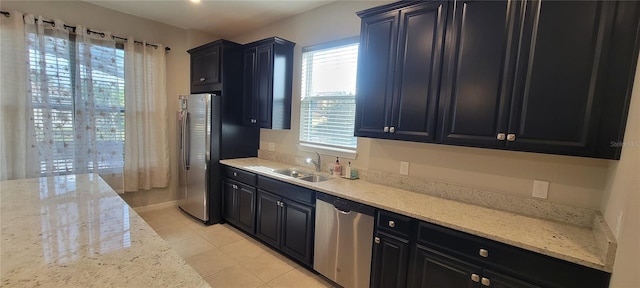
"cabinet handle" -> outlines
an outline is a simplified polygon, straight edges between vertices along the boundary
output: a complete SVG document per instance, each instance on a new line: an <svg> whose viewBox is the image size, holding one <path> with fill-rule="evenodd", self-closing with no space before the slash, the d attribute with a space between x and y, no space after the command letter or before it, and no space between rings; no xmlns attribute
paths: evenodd
<svg viewBox="0 0 640 288"><path fill-rule="evenodd" d="M206 79L203 77L199 79L201 81L199 82L204 82Z"/></svg>
<svg viewBox="0 0 640 288"><path fill-rule="evenodd" d="M512 142L516 140L516 135L514 134L508 134L507 137L507 141L511 141Z"/></svg>
<svg viewBox="0 0 640 288"><path fill-rule="evenodd" d="M472 281L477 283L480 282L480 276L476 274L471 274L471 279Z"/></svg>
<svg viewBox="0 0 640 288"><path fill-rule="evenodd" d="M507 138L506 137L505 133L498 133L496 138L498 139L496 140L503 141Z"/></svg>
<svg viewBox="0 0 640 288"><path fill-rule="evenodd" d="M232 185L233 189L236 189L237 191L238 187L237 185L236 185Z"/></svg>
<svg viewBox="0 0 640 288"><path fill-rule="evenodd" d="M383 130L385 133L389 132L389 127L387 126L386 125L383 129Z"/></svg>
<svg viewBox="0 0 640 288"><path fill-rule="evenodd" d="M389 129L390 134L391 133L394 133L395 131L395 127L391 126Z"/></svg>
<svg viewBox="0 0 640 288"><path fill-rule="evenodd" d="M375 243L378 244L380 243L380 238L379 237L375 237L374 240Z"/></svg>
<svg viewBox="0 0 640 288"><path fill-rule="evenodd" d="M481 249L479 250L479 254L481 257L485 257L485 258L489 256L489 251L485 249Z"/></svg>
<svg viewBox="0 0 640 288"><path fill-rule="evenodd" d="M391 220L388 222L388 226L392 228L395 227L395 222Z"/></svg>
<svg viewBox="0 0 640 288"><path fill-rule="evenodd" d="M482 285L486 286L490 286L491 282L490 283L490 279L482 277L481 281Z"/></svg>

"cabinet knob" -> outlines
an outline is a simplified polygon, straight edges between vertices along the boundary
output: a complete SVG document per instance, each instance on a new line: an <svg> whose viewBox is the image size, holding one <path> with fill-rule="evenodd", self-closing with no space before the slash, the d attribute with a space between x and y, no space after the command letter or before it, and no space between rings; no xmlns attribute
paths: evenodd
<svg viewBox="0 0 640 288"><path fill-rule="evenodd" d="M489 251L485 249L480 249L479 251L479 255L486 258L487 257L489 256Z"/></svg>
<svg viewBox="0 0 640 288"><path fill-rule="evenodd" d="M395 222L391 220L388 222L388 226L392 228L395 227Z"/></svg>
<svg viewBox="0 0 640 288"><path fill-rule="evenodd" d="M393 126L389 128L389 132L392 133L396 132L395 131L395 126L394 128Z"/></svg>
<svg viewBox="0 0 640 288"><path fill-rule="evenodd" d="M251 119L250 122L253 123L257 123L257 120L255 119Z"/></svg>
<svg viewBox="0 0 640 288"><path fill-rule="evenodd" d="M234 177L238 176L237 172L234 172L233 175Z"/></svg>
<svg viewBox="0 0 640 288"><path fill-rule="evenodd" d="M236 189L237 191L238 187L237 185L236 185L232 185L233 189Z"/></svg>
<svg viewBox="0 0 640 288"><path fill-rule="evenodd" d="M379 237L375 237L374 240L375 243L378 244L380 243L380 238Z"/></svg>
<svg viewBox="0 0 640 288"><path fill-rule="evenodd" d="M383 130L385 133L389 132L389 127L387 126L386 125L383 129Z"/></svg>
<svg viewBox="0 0 640 288"><path fill-rule="evenodd" d="M490 283L490 279L482 277L481 281L482 285L486 286L490 286L491 282Z"/></svg>
<svg viewBox="0 0 640 288"><path fill-rule="evenodd" d="M471 279L472 281L477 283L480 282L480 276L477 274L471 274Z"/></svg>
<svg viewBox="0 0 640 288"><path fill-rule="evenodd" d="M206 79L203 77L199 79L201 81L199 82L204 82Z"/></svg>
<svg viewBox="0 0 640 288"><path fill-rule="evenodd" d="M496 138L498 139L496 140L503 141L507 138L506 137L505 133L498 133Z"/></svg>
<svg viewBox="0 0 640 288"><path fill-rule="evenodd" d="M516 135L514 134L508 134L507 137L507 141L511 141L512 142L516 140Z"/></svg>

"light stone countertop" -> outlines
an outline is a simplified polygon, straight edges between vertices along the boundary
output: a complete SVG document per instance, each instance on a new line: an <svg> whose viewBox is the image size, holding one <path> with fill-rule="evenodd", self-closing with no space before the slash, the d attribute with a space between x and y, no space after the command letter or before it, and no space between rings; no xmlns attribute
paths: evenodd
<svg viewBox="0 0 640 288"><path fill-rule="evenodd" d="M603 251L599 248L594 230L590 228L559 222L540 219L436 197L372 183L360 179L352 180L336 177L327 181L314 183L289 177L272 172L273 169L292 168L311 172L310 167L301 167L258 158L241 158L237 159L220 160L220 163L329 194L351 200L464 232L543 254L607 272L612 272L613 261L602 260Z"/></svg>
<svg viewBox="0 0 640 288"><path fill-rule="evenodd" d="M83 174L4 181L0 183L0 214L1 218L0 267L1 286L8 287L210 287L196 271L188 265L167 243L96 174Z"/></svg>

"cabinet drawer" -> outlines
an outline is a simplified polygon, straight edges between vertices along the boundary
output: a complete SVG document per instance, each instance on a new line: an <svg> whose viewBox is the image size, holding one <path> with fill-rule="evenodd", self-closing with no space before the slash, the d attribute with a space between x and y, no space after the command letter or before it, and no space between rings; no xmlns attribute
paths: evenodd
<svg viewBox="0 0 640 288"><path fill-rule="evenodd" d="M410 238L412 218L400 215L390 212L382 210L378 210L377 218L376 223L377 229L386 231L405 238Z"/></svg>
<svg viewBox="0 0 640 288"><path fill-rule="evenodd" d="M611 275L605 272L530 251L466 233L420 221L418 230L417 241L418 243L462 257L467 260L476 261L486 267L535 283L544 287L607 287Z"/></svg>
<svg viewBox="0 0 640 288"><path fill-rule="evenodd" d="M256 175L252 173L242 170L226 166L225 166L224 170L224 174L227 178L235 180L249 185L254 186L256 185Z"/></svg>
<svg viewBox="0 0 640 288"><path fill-rule="evenodd" d="M306 204L310 205L315 206L315 191L305 188L291 184L269 178L268 177L258 176L257 187L286 198Z"/></svg>

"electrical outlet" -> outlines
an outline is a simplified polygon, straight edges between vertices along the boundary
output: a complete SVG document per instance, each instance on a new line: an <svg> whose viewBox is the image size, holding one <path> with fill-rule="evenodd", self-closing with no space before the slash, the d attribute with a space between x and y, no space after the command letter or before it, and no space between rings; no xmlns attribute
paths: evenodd
<svg viewBox="0 0 640 288"><path fill-rule="evenodd" d="M400 174L403 175L408 175L409 173L409 162L400 161Z"/></svg>
<svg viewBox="0 0 640 288"><path fill-rule="evenodd" d="M546 181L534 180L533 187L533 191L532 196L536 198L547 199L549 186L549 182Z"/></svg>
<svg viewBox="0 0 640 288"><path fill-rule="evenodd" d="M275 151L275 143L273 142L268 142L268 151Z"/></svg>

